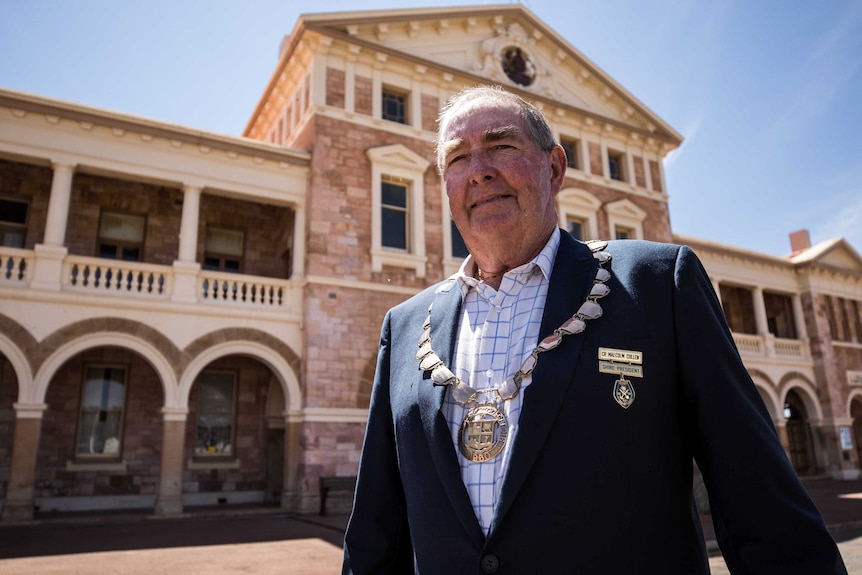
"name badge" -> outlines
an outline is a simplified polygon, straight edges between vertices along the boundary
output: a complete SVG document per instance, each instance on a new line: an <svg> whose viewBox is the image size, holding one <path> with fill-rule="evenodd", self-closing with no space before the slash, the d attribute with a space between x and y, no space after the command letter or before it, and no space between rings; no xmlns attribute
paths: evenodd
<svg viewBox="0 0 862 575"><path fill-rule="evenodd" d="M643 353L639 351L635 351L619 349L600 347L598 350L598 358L599 360L619 362L624 362L632 364L642 364Z"/></svg>

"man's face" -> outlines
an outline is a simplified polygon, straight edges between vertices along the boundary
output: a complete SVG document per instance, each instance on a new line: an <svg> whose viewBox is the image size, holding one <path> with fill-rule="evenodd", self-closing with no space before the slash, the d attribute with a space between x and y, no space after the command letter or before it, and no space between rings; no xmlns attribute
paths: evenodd
<svg viewBox="0 0 862 575"><path fill-rule="evenodd" d="M554 199L561 186L565 170L565 159L560 160L560 150L546 151L540 149L529 137L515 105L484 100L469 102L455 113L440 135L441 147L444 159L442 172L452 216L470 251L475 254L493 245L511 245L512 241L527 245L546 240L557 223Z"/></svg>

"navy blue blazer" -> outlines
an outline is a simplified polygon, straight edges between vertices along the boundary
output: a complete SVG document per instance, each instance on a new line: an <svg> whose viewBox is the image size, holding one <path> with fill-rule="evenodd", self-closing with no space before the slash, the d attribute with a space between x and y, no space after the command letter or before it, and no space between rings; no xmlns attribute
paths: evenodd
<svg viewBox="0 0 862 575"><path fill-rule="evenodd" d="M441 410L445 388L433 385L415 357L424 319L433 300L432 339L440 359L451 366L462 294L454 282L437 284L391 310L385 318L353 510L345 537L344 574L510 574L693 575L709 573L708 559L692 494L692 460L696 460L708 489L718 542L732 574L821 575L846 573L835 544L783 451L768 413L739 356L712 286L698 259L688 247L628 240L609 242L610 294L600 301L604 316L588 322L584 333L566 337L559 348L541 355L528 389L494 521L487 538L482 534L461 478L457 453ZM562 232L542 322L541 338L547 335L575 313L589 292L598 265L587 246ZM598 372L599 347L643 352L643 378L632 378L636 401L625 410L613 398L615 375Z"/></svg>

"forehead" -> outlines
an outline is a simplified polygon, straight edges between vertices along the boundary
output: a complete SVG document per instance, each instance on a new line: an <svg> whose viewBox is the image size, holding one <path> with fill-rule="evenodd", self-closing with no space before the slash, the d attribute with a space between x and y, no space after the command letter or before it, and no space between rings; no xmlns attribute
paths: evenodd
<svg viewBox="0 0 862 575"><path fill-rule="evenodd" d="M468 140L476 138L483 139L489 134L498 131L502 128L514 127L519 135L524 133L523 121L515 104L510 103L485 100L475 100L464 104L454 111L444 126L444 130L441 136L441 141Z"/></svg>

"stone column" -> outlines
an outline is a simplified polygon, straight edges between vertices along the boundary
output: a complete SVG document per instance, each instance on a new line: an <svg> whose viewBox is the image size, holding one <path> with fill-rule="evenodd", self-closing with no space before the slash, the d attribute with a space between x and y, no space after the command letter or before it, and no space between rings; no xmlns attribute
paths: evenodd
<svg viewBox="0 0 862 575"><path fill-rule="evenodd" d="M794 294L792 297L792 305L794 317L794 321L798 340L807 340L807 331L804 313L801 301L801 298L799 294Z"/></svg>
<svg viewBox="0 0 862 575"><path fill-rule="evenodd" d="M33 519L34 513L33 498L37 457L40 440L42 416L48 405L42 404L21 404L17 403L13 405L16 415L12 455L5 504L3 508L2 517L2 522L28 521Z"/></svg>
<svg viewBox="0 0 862 575"><path fill-rule="evenodd" d="M183 463L184 459L185 427L187 416L187 409L170 409L166 408L162 410L164 415L163 428L163 443L162 448L159 492L156 498L155 509L155 515L177 515L183 513L182 488Z"/></svg>
<svg viewBox="0 0 862 575"><path fill-rule="evenodd" d="M305 245L306 231L306 211L304 205L296 205L294 208L294 224L293 235L291 280L299 280L304 278Z"/></svg>
<svg viewBox="0 0 862 575"><path fill-rule="evenodd" d="M303 428L303 423L299 417L285 415L285 425L283 487L281 503L281 507L294 512L304 512L311 511L312 507L308 501L304 501L303 495L300 491L299 478L299 473L301 461L301 436Z"/></svg>
<svg viewBox="0 0 862 575"><path fill-rule="evenodd" d="M70 162L54 162L53 167L53 176L48 208L44 238L42 243L34 246L34 261L31 288L59 291L61 286L62 278L62 263L68 252L65 246L65 238L74 170L75 165Z"/></svg>
<svg viewBox="0 0 862 575"><path fill-rule="evenodd" d="M197 280L201 265L196 260L196 253L198 238L198 228L200 205L200 199L202 187L197 185L183 185L184 194L179 237L178 259L173 263L174 273L174 282L171 297L172 301L197 302Z"/></svg>
<svg viewBox="0 0 862 575"><path fill-rule="evenodd" d="M63 247L65 243L65 236L75 164L56 162L52 164L53 170L53 180L49 200L43 245Z"/></svg>

